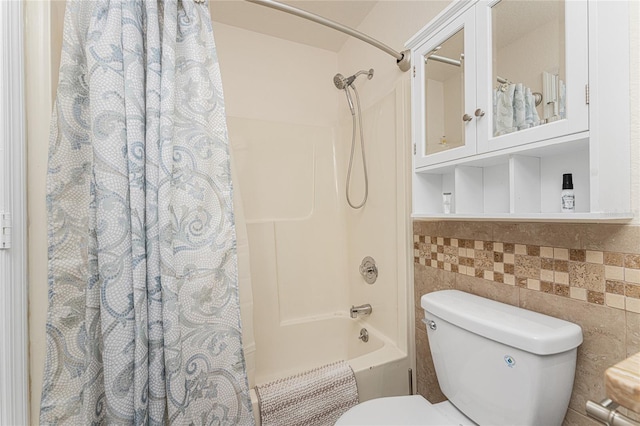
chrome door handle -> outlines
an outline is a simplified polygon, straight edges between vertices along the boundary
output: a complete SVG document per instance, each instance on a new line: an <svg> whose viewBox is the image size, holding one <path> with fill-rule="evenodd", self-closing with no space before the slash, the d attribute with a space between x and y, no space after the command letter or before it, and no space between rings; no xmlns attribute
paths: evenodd
<svg viewBox="0 0 640 426"><path fill-rule="evenodd" d="M482 117L486 114L485 113L482 109L479 108L475 110L475 116L478 117Z"/></svg>
<svg viewBox="0 0 640 426"><path fill-rule="evenodd" d="M474 118L468 114L464 114L462 118L464 122L469 122Z"/></svg>

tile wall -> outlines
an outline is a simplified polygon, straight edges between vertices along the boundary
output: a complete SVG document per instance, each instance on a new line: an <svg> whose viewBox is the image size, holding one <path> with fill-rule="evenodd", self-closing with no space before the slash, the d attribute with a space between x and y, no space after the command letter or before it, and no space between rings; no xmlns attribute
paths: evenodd
<svg viewBox="0 0 640 426"><path fill-rule="evenodd" d="M583 327L584 343L579 347L575 382L565 425L597 425L585 415L584 407L587 399L598 400L605 398L603 375L606 368L640 350L640 227L620 225L590 224L464 222L430 222L414 221L414 249L417 381L417 391L433 403L446 399L439 389L430 354L420 301L420 295L436 290L453 288L571 321Z"/></svg>

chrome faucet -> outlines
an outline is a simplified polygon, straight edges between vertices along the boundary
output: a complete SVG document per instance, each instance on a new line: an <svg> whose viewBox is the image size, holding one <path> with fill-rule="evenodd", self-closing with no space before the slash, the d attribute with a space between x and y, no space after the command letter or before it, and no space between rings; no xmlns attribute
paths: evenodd
<svg viewBox="0 0 640 426"><path fill-rule="evenodd" d="M370 315L372 312L372 306L369 304L363 304L365 305L353 306L352 306L350 310L350 314L351 318L356 318L360 315Z"/></svg>

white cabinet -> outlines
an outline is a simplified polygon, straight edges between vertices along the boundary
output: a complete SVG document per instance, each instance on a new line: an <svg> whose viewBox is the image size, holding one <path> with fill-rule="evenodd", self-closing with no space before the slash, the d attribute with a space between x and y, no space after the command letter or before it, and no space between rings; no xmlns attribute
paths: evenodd
<svg viewBox="0 0 640 426"><path fill-rule="evenodd" d="M475 6L477 27L476 48L478 52L476 89L478 107L487 113L476 120L479 152L486 152L558 137L588 130L588 101L586 96L588 84L588 21L586 0L552 1L541 2L514 0L481 1ZM509 91L514 89L513 102L507 105L513 110L513 117L518 115L517 104L528 96L518 99L519 91L530 90L535 103L534 93L539 93L540 104L529 109L535 117L511 118L510 123L505 125L497 111L504 112L502 100L509 99ZM505 79L512 84L500 84ZM525 115L530 114L525 105Z"/></svg>
<svg viewBox="0 0 640 426"><path fill-rule="evenodd" d="M471 8L452 19L449 23L414 49L411 55L415 70L412 97L414 111L420 111L420 118L414 121L415 132L414 149L415 167L421 167L470 156L477 152L477 138L476 124L471 117L476 103L476 87L475 9Z"/></svg>
<svg viewBox="0 0 640 426"><path fill-rule="evenodd" d="M494 1L455 1L406 44L412 51L414 70L412 82L413 202L414 217L432 218L487 218L525 220L624 220L630 218L629 73L629 54L628 3L572 0L543 2L510 0ZM572 173L576 198L576 213L560 213L561 176L566 173ZM442 196L453 193L450 214L444 214Z"/></svg>

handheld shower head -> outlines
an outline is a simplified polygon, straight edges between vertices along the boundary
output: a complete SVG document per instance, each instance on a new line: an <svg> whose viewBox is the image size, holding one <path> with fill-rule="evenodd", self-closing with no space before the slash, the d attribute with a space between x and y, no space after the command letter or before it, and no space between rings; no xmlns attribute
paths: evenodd
<svg viewBox="0 0 640 426"><path fill-rule="evenodd" d="M368 79L372 79L374 72L373 68L368 70L369 71L363 70L359 71L355 74L349 77L345 77L339 73L334 76L333 81L337 89L342 90L351 85L359 75L366 74Z"/></svg>
<svg viewBox="0 0 640 426"><path fill-rule="evenodd" d="M354 76L348 77L350 78L346 78L341 74L339 73L334 76L333 82L337 89L342 90L351 85L355 78Z"/></svg>

